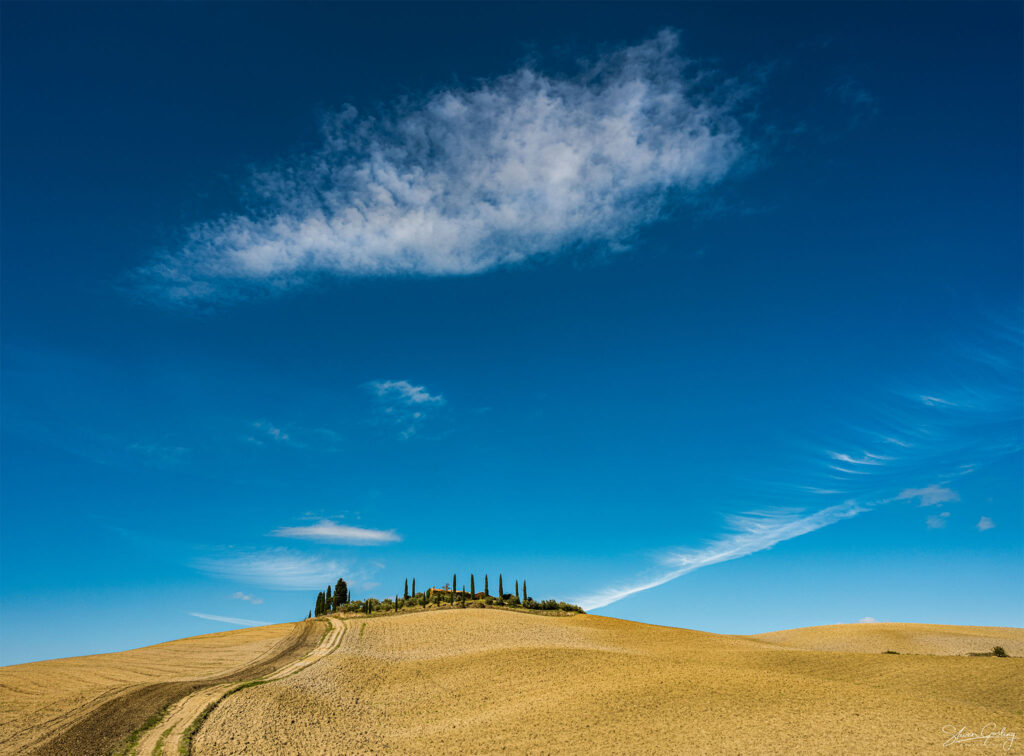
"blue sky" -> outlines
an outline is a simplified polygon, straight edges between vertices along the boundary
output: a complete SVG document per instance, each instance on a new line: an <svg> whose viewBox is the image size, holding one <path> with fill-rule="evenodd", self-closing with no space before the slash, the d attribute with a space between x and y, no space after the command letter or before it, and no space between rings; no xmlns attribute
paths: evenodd
<svg viewBox="0 0 1024 756"><path fill-rule="evenodd" d="M1020 626L1024 620L1022 530L1022 13L1020 4L549 5L5 4L3 8L3 370L1 662L118 650L183 636L305 616L319 587L344 575L357 596L394 594L407 576L423 586L472 573L528 580L531 595L579 601L595 612L647 622L738 634L865 619Z"/></svg>

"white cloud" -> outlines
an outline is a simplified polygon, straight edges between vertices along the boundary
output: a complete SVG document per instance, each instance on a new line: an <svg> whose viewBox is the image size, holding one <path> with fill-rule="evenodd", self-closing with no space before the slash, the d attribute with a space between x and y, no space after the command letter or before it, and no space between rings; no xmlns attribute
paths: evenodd
<svg viewBox="0 0 1024 756"><path fill-rule="evenodd" d="M396 427L400 437L407 440L416 434L421 424L428 418L432 411L446 403L442 395L431 395L424 386L417 386L405 380L371 381L368 386L377 399L379 419L386 424Z"/></svg>
<svg viewBox="0 0 1024 756"><path fill-rule="evenodd" d="M232 598L245 601L253 604L258 605L263 603L263 599L259 598L246 594L242 592L235 592L232 596Z"/></svg>
<svg viewBox="0 0 1024 756"><path fill-rule="evenodd" d="M633 594L662 585L683 575L706 566L739 558L770 548L776 544L822 528L844 519L852 517L868 509L850 501L806 515L785 511L754 513L729 517L728 522L732 532L710 543L702 549L677 552L664 561L671 569L631 585L616 587L578 599L576 603L588 611L606 606Z"/></svg>
<svg viewBox="0 0 1024 756"><path fill-rule="evenodd" d="M949 512L942 512L937 515L933 515L926 518L926 524L929 529L940 529L945 527L948 518L950 514Z"/></svg>
<svg viewBox="0 0 1024 756"><path fill-rule="evenodd" d="M721 180L744 152L736 110L740 88L716 86L714 72L699 69L679 56L677 34L664 30L649 41L602 56L572 76L547 75L530 66L468 88L446 88L420 98L405 98L369 118L350 107L326 121L320 149L255 175L249 188L249 211L192 227L183 246L141 270L142 286L178 301L212 300L288 287L321 273L348 276L415 275L466 275L577 247L617 248L642 226L658 219L673 198L695 196L703 187Z"/></svg>
<svg viewBox="0 0 1024 756"><path fill-rule="evenodd" d="M960 501L960 496L956 492L948 488L933 484L924 488L914 489L904 489L895 499L900 500L920 499L920 506L927 506L940 505L947 502Z"/></svg>
<svg viewBox="0 0 1024 756"><path fill-rule="evenodd" d="M358 574L349 563L294 552L281 548L256 552L232 553L219 557L199 558L192 563L195 568L217 577L233 581L250 583L266 587L293 590L309 590L332 584L341 576L353 575L353 582L358 582Z"/></svg>
<svg viewBox="0 0 1024 756"><path fill-rule="evenodd" d="M267 440L274 443L291 444L292 440L290 434L281 428L265 421L258 421L251 424L254 433L245 439L252 443L262 446Z"/></svg>
<svg viewBox="0 0 1024 756"><path fill-rule="evenodd" d="M329 453L342 451L339 445L342 437L335 431L325 428L282 427L265 420L260 420L250 424L250 434L243 437L245 441L261 447L272 446L283 446Z"/></svg>
<svg viewBox="0 0 1024 756"><path fill-rule="evenodd" d="M391 400L409 405L436 405L445 403L442 395L432 395L422 386L415 386L405 380L389 380L387 381L375 381L370 384L378 397Z"/></svg>
<svg viewBox="0 0 1024 756"><path fill-rule="evenodd" d="M976 525L976 528L980 531L985 531L996 527L992 519L986 516L982 516Z"/></svg>
<svg viewBox="0 0 1024 756"><path fill-rule="evenodd" d="M869 616L866 616L857 621L860 623L876 623L879 621L874 618Z"/></svg>
<svg viewBox="0 0 1024 756"><path fill-rule="evenodd" d="M828 452L833 459L846 463L859 465L880 466L884 465L886 461L891 461L893 458L865 452L861 457L857 458L844 453Z"/></svg>
<svg viewBox="0 0 1024 756"><path fill-rule="evenodd" d="M307 526L284 527L274 530L271 534L280 537L302 539L322 542L355 545L378 545L402 541L401 537L392 530L377 530L356 527L333 522L325 519L313 525Z"/></svg>
<svg viewBox="0 0 1024 756"><path fill-rule="evenodd" d="M259 626L267 624L266 622L230 617L216 615L212 615L194 612L189 612L190 615L198 618L225 623L243 626Z"/></svg>

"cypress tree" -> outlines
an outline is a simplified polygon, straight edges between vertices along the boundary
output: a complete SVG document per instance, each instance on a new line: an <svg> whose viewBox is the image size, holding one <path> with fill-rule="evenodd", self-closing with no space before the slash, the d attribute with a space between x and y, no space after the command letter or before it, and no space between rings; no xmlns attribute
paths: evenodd
<svg viewBox="0 0 1024 756"><path fill-rule="evenodd" d="M315 613L317 617L323 614L325 597L322 591L318 593L316 601L315 608Z"/></svg>
<svg viewBox="0 0 1024 756"><path fill-rule="evenodd" d="M523 602L526 602L528 600L527 587L526 581L524 579L523 584Z"/></svg>
<svg viewBox="0 0 1024 756"><path fill-rule="evenodd" d="M489 596L489 592L488 577L486 573L485 575L484 590L484 594L485 596Z"/></svg>
<svg viewBox="0 0 1024 756"><path fill-rule="evenodd" d="M474 576L472 573L471 575L470 590L471 596L475 597L475 581Z"/></svg>
<svg viewBox="0 0 1024 756"><path fill-rule="evenodd" d="M519 599L519 583L518 578L515 582L515 594L517 599Z"/></svg>
<svg viewBox="0 0 1024 756"><path fill-rule="evenodd" d="M325 613L332 611L333 607L332 592L331 587L332 586L328 585L325 596Z"/></svg>
<svg viewBox="0 0 1024 756"><path fill-rule="evenodd" d="M409 597L409 582L407 578L405 579L404 592L404 599L408 599Z"/></svg>
<svg viewBox="0 0 1024 756"><path fill-rule="evenodd" d="M335 606L337 607L349 602L349 598L347 588L347 586L343 578L339 578L336 585L335 592Z"/></svg>
<svg viewBox="0 0 1024 756"><path fill-rule="evenodd" d="M307 616L307 620L312 618L312 612L310 611Z"/></svg>
<svg viewBox="0 0 1024 756"><path fill-rule="evenodd" d="M395 613L399 612L398 611L398 597L396 593L394 601L395 603Z"/></svg>
<svg viewBox="0 0 1024 756"><path fill-rule="evenodd" d="M504 596L502 575L500 573L499 575L499 589L498 593L499 597L503 598Z"/></svg>
<svg viewBox="0 0 1024 756"><path fill-rule="evenodd" d="M412 583L412 595L415 596L416 594L416 583L415 578L413 578Z"/></svg>
<svg viewBox="0 0 1024 756"><path fill-rule="evenodd" d="M451 587L452 587L451 600L453 607L455 602L456 588L457 582L455 572L453 575Z"/></svg>

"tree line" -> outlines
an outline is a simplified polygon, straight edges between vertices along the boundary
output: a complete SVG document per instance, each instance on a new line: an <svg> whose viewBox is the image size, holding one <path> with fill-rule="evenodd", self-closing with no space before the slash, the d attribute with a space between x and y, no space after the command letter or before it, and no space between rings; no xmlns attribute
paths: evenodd
<svg viewBox="0 0 1024 756"><path fill-rule="evenodd" d="M320 616L336 612L371 614L375 612L396 612L400 609L447 605L465 607L506 606L538 610L558 610L583 613L582 609L576 605L551 599L538 601L528 595L526 580L515 579L513 591L506 593L504 589L503 574L498 574L498 594L491 596L489 584L489 575L483 575L483 591L477 593L474 573L469 575L469 591L464 584L458 589L457 573L453 573L451 583L417 592L415 578L405 579L402 592L383 600L370 597L360 600L353 599L343 578L339 579L333 588L329 585L326 590L318 593L313 611L309 612L309 617Z"/></svg>

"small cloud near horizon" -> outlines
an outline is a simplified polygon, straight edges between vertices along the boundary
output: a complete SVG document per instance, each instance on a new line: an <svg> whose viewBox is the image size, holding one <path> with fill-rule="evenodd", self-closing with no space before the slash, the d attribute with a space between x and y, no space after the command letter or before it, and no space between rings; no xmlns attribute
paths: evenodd
<svg viewBox="0 0 1024 756"><path fill-rule="evenodd" d="M211 615L197 612L188 612L192 616L207 620L236 625L254 627L268 624L267 622L215 615Z"/></svg>
<svg viewBox="0 0 1024 756"><path fill-rule="evenodd" d="M879 621L873 617L869 616L865 616L858 620L858 623L865 623L863 624L872 623L876 623Z"/></svg>
<svg viewBox="0 0 1024 756"><path fill-rule="evenodd" d="M982 516L976 525L977 530L983 532L994 528L995 525L992 519L986 516Z"/></svg>
<svg viewBox="0 0 1024 756"><path fill-rule="evenodd" d="M282 547L257 551L237 552L232 550L218 556L205 557L193 560L192 567L215 577L225 580L252 584L267 588L290 590L314 590L325 585L332 584L342 575L353 587L366 580L373 570L362 568L350 560L343 561L293 551Z"/></svg>

